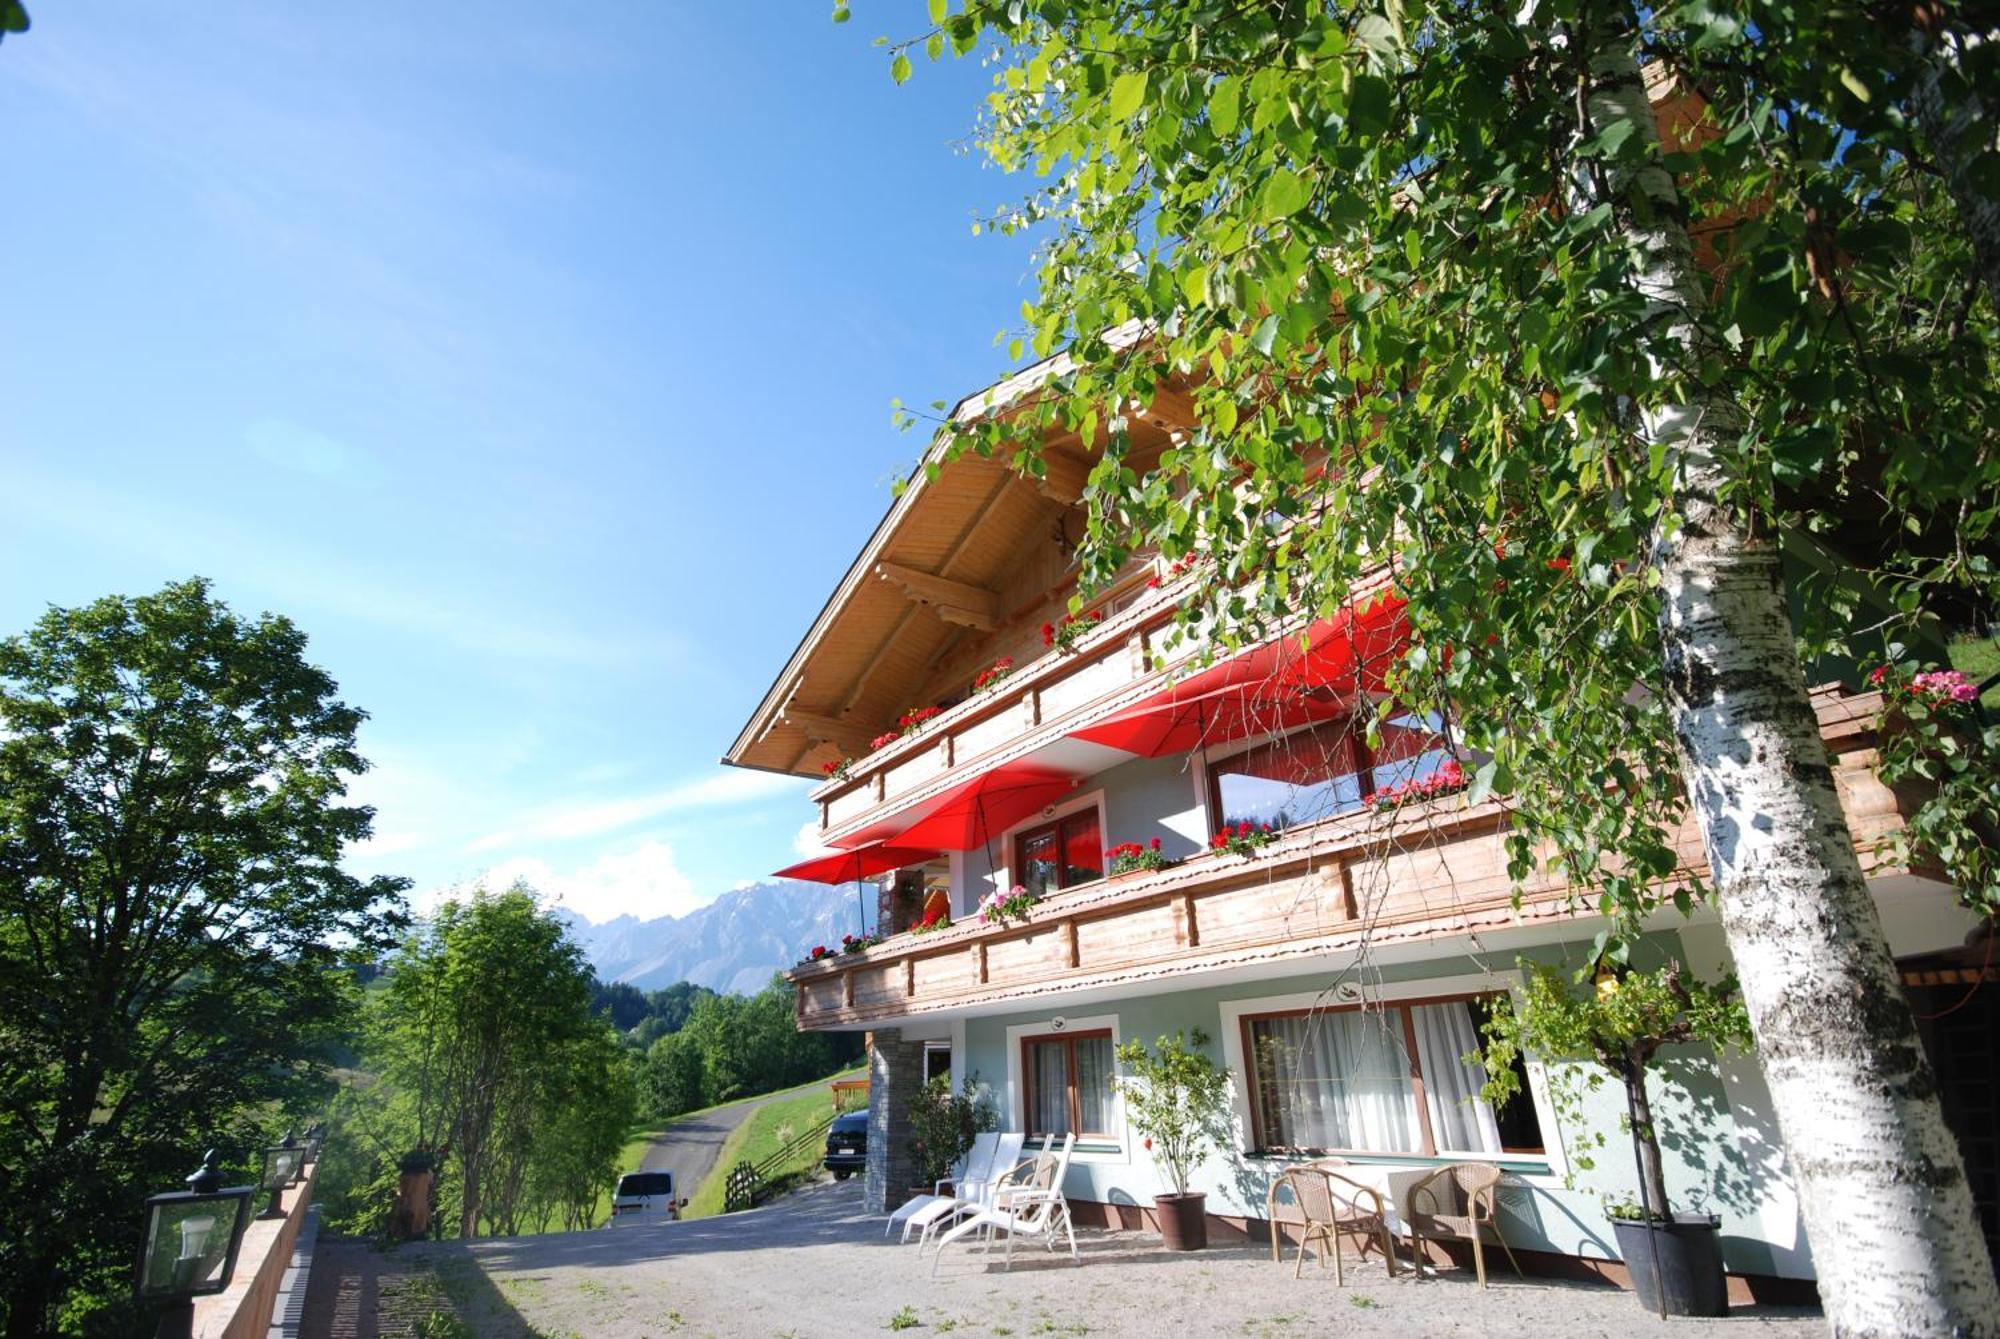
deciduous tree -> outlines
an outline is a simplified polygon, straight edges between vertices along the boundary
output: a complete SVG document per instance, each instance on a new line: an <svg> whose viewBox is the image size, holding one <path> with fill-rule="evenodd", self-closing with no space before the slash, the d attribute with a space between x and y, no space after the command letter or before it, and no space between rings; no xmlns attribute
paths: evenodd
<svg viewBox="0 0 2000 1339"><path fill-rule="evenodd" d="M993 227L1042 230L1041 289L1010 352L1066 356L1032 391L948 422L946 450L994 453L1038 474L1045 434L1070 433L1103 453L1089 480L1082 586L1101 586L1144 549L1190 568L1180 625L1214 647L1271 634L1303 613L1340 620L1387 588L1404 601L1414 649L1391 676L1401 702L1450 718L1476 767L1471 793L1511 801L1517 877L1549 858L1610 917L1600 948L1613 959L1663 900L1715 903L1728 936L1789 1150L1830 1318L1840 1332L1993 1332L2000 1304L1963 1175L1831 777L1806 681L1864 659L1936 656L1951 629L1987 626L1996 610L1995 294L1989 289L1996 182L1989 23L1953 5L1909 9L1771 0L1736 6L1569 0L1503 6L1218 0L932 0L932 30L891 47L891 75L910 78L914 51L988 55L998 68L981 135L991 161L1039 180ZM1130 426L1191 392L1193 413L1158 456L1137 452ZM1700 824L1712 879L1679 884L1671 833L1688 813ZM2000 905L1990 854L1949 868L1982 915Z"/></svg>
<svg viewBox="0 0 2000 1339"><path fill-rule="evenodd" d="M372 953L400 926L401 879L358 879L339 868L343 847L369 835L371 810L342 802L348 779L366 766L354 749L361 713L338 700L333 679L305 659L306 636L284 617L239 618L194 579L146 596L49 611L28 633L0 641L0 1199L0 1309L8 1336L40 1335L61 1281L83 1293L122 1294L146 1195L174 1187L211 1143L243 1155L269 1135L282 1110L325 1095L327 1058L353 1020L344 953Z"/></svg>

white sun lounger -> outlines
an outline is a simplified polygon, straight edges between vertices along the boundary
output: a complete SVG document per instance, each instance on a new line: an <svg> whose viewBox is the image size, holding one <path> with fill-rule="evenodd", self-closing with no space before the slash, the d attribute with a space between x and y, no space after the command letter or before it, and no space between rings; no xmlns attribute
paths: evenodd
<svg viewBox="0 0 2000 1339"><path fill-rule="evenodd" d="M912 1221L950 1204L963 1186L991 1179L994 1174L995 1151L1001 1135L991 1132L975 1134L973 1143L955 1175L937 1181L932 1194L915 1196L892 1211L885 1226L885 1238L899 1223L903 1225L903 1241L907 1243L912 1227L923 1227L935 1219L927 1216L922 1223ZM954 1194L944 1193L947 1186L952 1187Z"/></svg>
<svg viewBox="0 0 2000 1339"><path fill-rule="evenodd" d="M954 1194L924 1197L928 1201L913 1211L905 1225L903 1240L907 1243L912 1228L919 1229L919 1249L928 1244L933 1234L958 1217L991 1206L994 1191L1021 1163L1025 1136L1020 1133L1004 1133L997 1137L990 1162L982 1172L969 1169L965 1177L953 1185ZM940 1191L947 1182L939 1182Z"/></svg>
<svg viewBox="0 0 2000 1339"><path fill-rule="evenodd" d="M1073 1131L1052 1152L1047 1148L995 1185L992 1204L972 1213L940 1237L932 1268L934 1276L947 1245L984 1230L989 1240L996 1231L1007 1234L1007 1268L1011 1269L1014 1240L1018 1237L1038 1237L1053 1251L1059 1234L1067 1240L1073 1263L1080 1263L1071 1217L1062 1187L1075 1140Z"/></svg>

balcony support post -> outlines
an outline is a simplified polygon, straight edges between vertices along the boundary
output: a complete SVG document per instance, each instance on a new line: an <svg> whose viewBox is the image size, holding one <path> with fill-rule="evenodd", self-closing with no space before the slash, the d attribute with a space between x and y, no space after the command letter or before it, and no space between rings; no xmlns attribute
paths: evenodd
<svg viewBox="0 0 2000 1339"><path fill-rule="evenodd" d="M910 1118L911 1106L923 1084L925 1048L922 1042L904 1042L900 1028L874 1030L870 1058L869 1114L866 1168L864 1174L864 1211L875 1214L886 1214L904 1201L916 1175Z"/></svg>

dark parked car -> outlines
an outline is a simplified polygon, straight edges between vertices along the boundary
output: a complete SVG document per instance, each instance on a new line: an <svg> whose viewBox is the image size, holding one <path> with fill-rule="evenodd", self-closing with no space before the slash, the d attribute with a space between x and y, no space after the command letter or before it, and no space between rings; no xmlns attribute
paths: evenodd
<svg viewBox="0 0 2000 1339"><path fill-rule="evenodd" d="M828 1132L824 1165L839 1180L844 1180L856 1172L864 1169L866 1160L868 1117L866 1111L841 1114L835 1118Z"/></svg>

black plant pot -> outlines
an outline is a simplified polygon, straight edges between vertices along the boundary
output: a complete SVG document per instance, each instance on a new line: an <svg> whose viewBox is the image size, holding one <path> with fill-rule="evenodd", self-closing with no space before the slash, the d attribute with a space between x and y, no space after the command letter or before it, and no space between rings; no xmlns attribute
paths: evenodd
<svg viewBox="0 0 2000 1339"><path fill-rule="evenodd" d="M1703 1317L1728 1315L1727 1289L1718 1232L1720 1219L1708 1215L1676 1214L1671 1222L1614 1219L1611 1224L1640 1303L1655 1314L1661 1310L1660 1290L1664 1289L1666 1314Z"/></svg>

